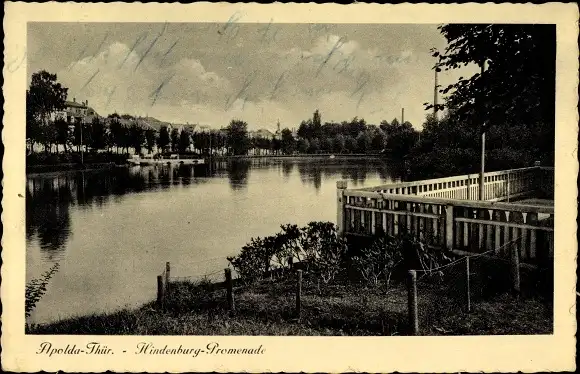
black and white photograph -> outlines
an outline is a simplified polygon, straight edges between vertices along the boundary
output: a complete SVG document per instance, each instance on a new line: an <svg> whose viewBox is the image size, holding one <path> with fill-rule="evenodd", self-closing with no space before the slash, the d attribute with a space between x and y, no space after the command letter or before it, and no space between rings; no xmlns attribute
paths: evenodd
<svg viewBox="0 0 580 374"><path fill-rule="evenodd" d="M25 337L43 337L32 353L42 357L126 354L158 357L228 354L267 355L265 344L229 347L214 337L363 337L553 336L555 332L555 259L567 243L557 239L556 199L567 197L555 192L557 147L556 134L562 128L577 128L577 118L556 121L558 28L556 22L279 22L273 13L256 22L246 20L242 7L220 21L89 21L27 21L24 50L8 59L4 70L22 70L26 80L22 147L22 234L25 242L23 328ZM121 336L214 336L198 348L148 339L117 353L94 337ZM51 336L93 336L83 344L60 344Z"/></svg>

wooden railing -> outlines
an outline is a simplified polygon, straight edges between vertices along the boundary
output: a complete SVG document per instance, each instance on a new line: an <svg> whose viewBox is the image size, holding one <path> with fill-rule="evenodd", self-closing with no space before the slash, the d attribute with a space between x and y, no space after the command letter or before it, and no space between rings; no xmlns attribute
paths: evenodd
<svg viewBox="0 0 580 374"><path fill-rule="evenodd" d="M340 234L370 236L380 234L396 235L406 233L428 245L458 252L481 253L494 250L499 255L505 255L506 243L515 242L519 249L520 261L534 264L553 257L554 243L554 206L541 206L502 202L496 200L518 196L534 191L543 185L539 192L548 197L553 188L553 169L535 167L486 174L486 195L497 201L480 201L433 197L433 193L448 196L464 196L471 187L470 196L478 196L477 188L467 184L471 177L455 177L436 180L401 183L398 188L391 185L353 190L346 189L346 182L340 180L337 184L338 199L337 222Z"/></svg>
<svg viewBox="0 0 580 374"><path fill-rule="evenodd" d="M545 186L549 191L553 190L553 168L535 166L533 167L507 170L485 173L484 178L484 200L493 201L503 201L518 198L528 194L536 195L538 186ZM479 200L479 174L466 175L418 181L395 183L358 189L360 191L371 191L392 194L413 195L429 197L468 200Z"/></svg>

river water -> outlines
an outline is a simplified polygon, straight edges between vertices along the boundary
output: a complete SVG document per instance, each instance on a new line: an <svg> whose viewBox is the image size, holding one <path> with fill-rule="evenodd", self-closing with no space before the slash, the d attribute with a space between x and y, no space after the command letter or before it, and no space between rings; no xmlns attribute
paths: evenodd
<svg viewBox="0 0 580 374"><path fill-rule="evenodd" d="M213 280L222 279L227 256L235 255L251 237L271 235L278 232L281 224L292 223L303 225L313 220L336 221L336 180L348 180L349 187L360 187L388 183L399 178L388 162L377 159L341 160L255 159L224 162L201 166L120 167L112 170L75 172L29 175L27 179L26 212L26 280L38 278L55 264L59 263L59 270L49 282L46 293L28 320L33 323L44 323L79 315L112 311L125 307L134 307L154 299L156 292L156 277L162 273L166 262L171 262L171 276L198 279L204 275Z"/></svg>

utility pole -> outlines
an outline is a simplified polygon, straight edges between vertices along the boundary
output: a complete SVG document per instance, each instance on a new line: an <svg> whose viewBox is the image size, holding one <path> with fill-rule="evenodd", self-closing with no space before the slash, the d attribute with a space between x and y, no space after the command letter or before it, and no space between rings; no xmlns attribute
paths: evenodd
<svg viewBox="0 0 580 374"><path fill-rule="evenodd" d="M84 164L84 159L83 140L83 133L84 121L84 117L81 117L80 126L80 137L81 155L81 164Z"/></svg>
<svg viewBox="0 0 580 374"><path fill-rule="evenodd" d="M481 120L481 164L479 180L479 200L484 200L484 181L485 175L484 177L485 169L485 143L486 137L485 131L486 119L484 118L485 112L481 110L482 117ZM485 70L485 60L482 60L481 65L481 73L480 78L482 78ZM479 104L480 108L483 109L484 107L483 103L484 97L482 93L480 97L481 102Z"/></svg>
<svg viewBox="0 0 580 374"><path fill-rule="evenodd" d="M433 114L436 121L437 119L437 115L438 95L438 67L436 64L435 69L434 89L434 105Z"/></svg>
<svg viewBox="0 0 580 374"><path fill-rule="evenodd" d="M402 108L402 117L401 124L404 124L404 108Z"/></svg>

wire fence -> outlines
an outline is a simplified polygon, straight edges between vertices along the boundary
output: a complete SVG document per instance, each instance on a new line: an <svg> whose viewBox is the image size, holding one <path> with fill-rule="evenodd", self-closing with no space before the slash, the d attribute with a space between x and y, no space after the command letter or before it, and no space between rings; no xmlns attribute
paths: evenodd
<svg viewBox="0 0 580 374"><path fill-rule="evenodd" d="M450 263L437 268L416 270L417 278L415 286L416 294L409 297L409 304L414 303L418 311L413 315L409 314L409 322L418 326L414 331L415 335L421 333L421 326L426 329L435 328L442 333L446 333L445 329L437 328L437 325L458 315L463 315L477 311L481 302L491 300L500 295L510 293L517 298L520 294L521 282L519 256L518 252L521 236L496 249L476 254L471 254L461 257Z"/></svg>
<svg viewBox="0 0 580 374"><path fill-rule="evenodd" d="M406 327L399 330L411 335L427 333L429 329L437 329L441 319L471 312L478 309L479 303L509 290L518 298L520 290L520 267L518 254L520 238L516 238L496 249L476 254L466 254L434 269L423 264L422 268L408 271L406 282L394 282L390 287L387 279L386 286L368 287L363 288L360 284L339 279L329 280L299 263L289 264L290 268L272 274L248 288L244 280L236 277L229 268L213 270L203 274L186 276L171 276L172 268L168 262L158 278L158 306L165 310L172 287L181 287L180 291L202 292L206 290L206 295L192 297L186 301L179 297L180 307L197 308L193 304L210 299L233 314L240 308L250 314L257 313L267 305L269 315L290 316L299 322L306 312L309 319L317 319L326 323L341 323L345 326L356 324L353 330L363 327L380 331L385 334L396 329L395 325ZM249 288L252 293L251 298L245 295ZM195 289L195 285L207 287ZM215 294L216 289L225 290ZM446 334L442 328L439 333Z"/></svg>

